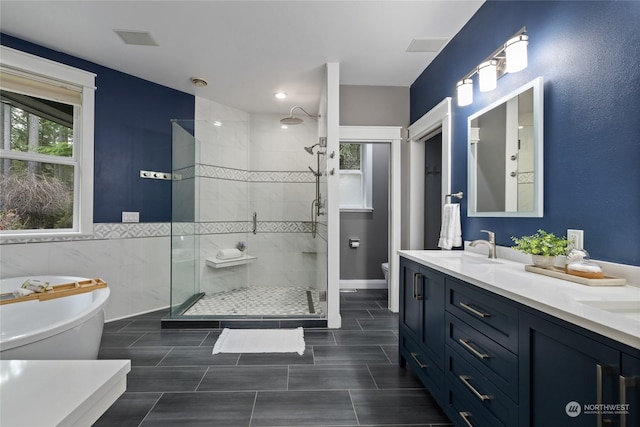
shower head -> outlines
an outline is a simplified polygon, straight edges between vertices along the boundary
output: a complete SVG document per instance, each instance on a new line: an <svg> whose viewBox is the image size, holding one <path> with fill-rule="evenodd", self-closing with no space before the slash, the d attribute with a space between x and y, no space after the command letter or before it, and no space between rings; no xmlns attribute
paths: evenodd
<svg viewBox="0 0 640 427"><path fill-rule="evenodd" d="M304 147L304 150L310 154L312 155L314 154L313 149L318 145L320 145L317 143L313 145L308 147Z"/></svg>
<svg viewBox="0 0 640 427"><path fill-rule="evenodd" d="M323 176L322 175L319 170L317 171L315 170L310 166L308 167L311 172L317 177Z"/></svg>
<svg viewBox="0 0 640 427"><path fill-rule="evenodd" d="M299 109L303 111L308 117L314 118L318 118L321 116L319 115L312 115L310 114L300 106L295 106L291 108L289 116L281 119L280 122L285 125L297 125L303 122L303 119L296 117L292 116L295 109Z"/></svg>
<svg viewBox="0 0 640 427"><path fill-rule="evenodd" d="M281 119L280 122L285 125L297 125L303 122L303 119L296 117L290 116L292 117L286 117Z"/></svg>

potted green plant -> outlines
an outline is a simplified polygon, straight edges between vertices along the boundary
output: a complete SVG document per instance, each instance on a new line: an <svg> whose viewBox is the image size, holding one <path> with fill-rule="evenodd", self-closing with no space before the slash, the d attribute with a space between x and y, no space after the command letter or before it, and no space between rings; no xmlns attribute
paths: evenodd
<svg viewBox="0 0 640 427"><path fill-rule="evenodd" d="M535 234L529 236L515 237L510 237L515 244L512 248L527 254L531 254L533 263L535 265L542 268L553 268L556 256L567 255L568 238L555 236L554 233L548 233L540 228Z"/></svg>

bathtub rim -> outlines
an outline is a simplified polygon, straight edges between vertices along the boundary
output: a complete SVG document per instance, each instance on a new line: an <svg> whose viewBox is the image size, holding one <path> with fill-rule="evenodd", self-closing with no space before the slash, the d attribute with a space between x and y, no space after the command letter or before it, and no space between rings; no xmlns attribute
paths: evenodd
<svg viewBox="0 0 640 427"><path fill-rule="evenodd" d="M43 340L58 335L74 328L82 324L88 319L93 317L101 310L103 310L108 300L110 293L109 287L104 287L88 292L95 295L91 303L87 305L87 308L73 316L54 323L49 324L46 329L41 328L21 334L8 337L0 337L0 356L3 351L30 344L36 341ZM61 276L47 275L40 275L36 276L27 276L9 277L0 279L0 288L4 292L12 292L4 288L9 280L21 280L20 284L29 279L48 280L52 285L78 281L91 280L84 277L60 275ZM34 304L45 304L57 301L55 299L45 301L33 300L16 303L28 307ZM73 298L79 295L72 295L64 298Z"/></svg>

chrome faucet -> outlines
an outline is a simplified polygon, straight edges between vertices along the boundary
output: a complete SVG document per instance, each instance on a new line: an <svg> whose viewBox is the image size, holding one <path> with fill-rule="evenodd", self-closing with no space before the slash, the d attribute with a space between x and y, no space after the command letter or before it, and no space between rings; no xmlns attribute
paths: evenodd
<svg viewBox="0 0 640 427"><path fill-rule="evenodd" d="M486 244L489 249L488 258L493 259L497 259L496 254L495 233L488 230L479 230L488 234L488 240L475 240L470 243L470 246L474 247L480 244Z"/></svg>

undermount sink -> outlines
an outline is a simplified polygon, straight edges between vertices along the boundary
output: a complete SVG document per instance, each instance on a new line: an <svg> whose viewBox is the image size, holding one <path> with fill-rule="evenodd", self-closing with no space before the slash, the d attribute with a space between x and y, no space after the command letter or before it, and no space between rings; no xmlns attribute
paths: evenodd
<svg viewBox="0 0 640 427"><path fill-rule="evenodd" d="M583 300L577 302L612 313L617 314L636 320L640 321L640 300L619 300L607 301L597 300L589 301Z"/></svg>
<svg viewBox="0 0 640 427"><path fill-rule="evenodd" d="M475 264L501 264L498 260L494 259L490 259L485 256L473 255L467 253L463 251L434 251L429 253L429 257L430 256L440 259L444 259L454 261L459 261L460 263Z"/></svg>

